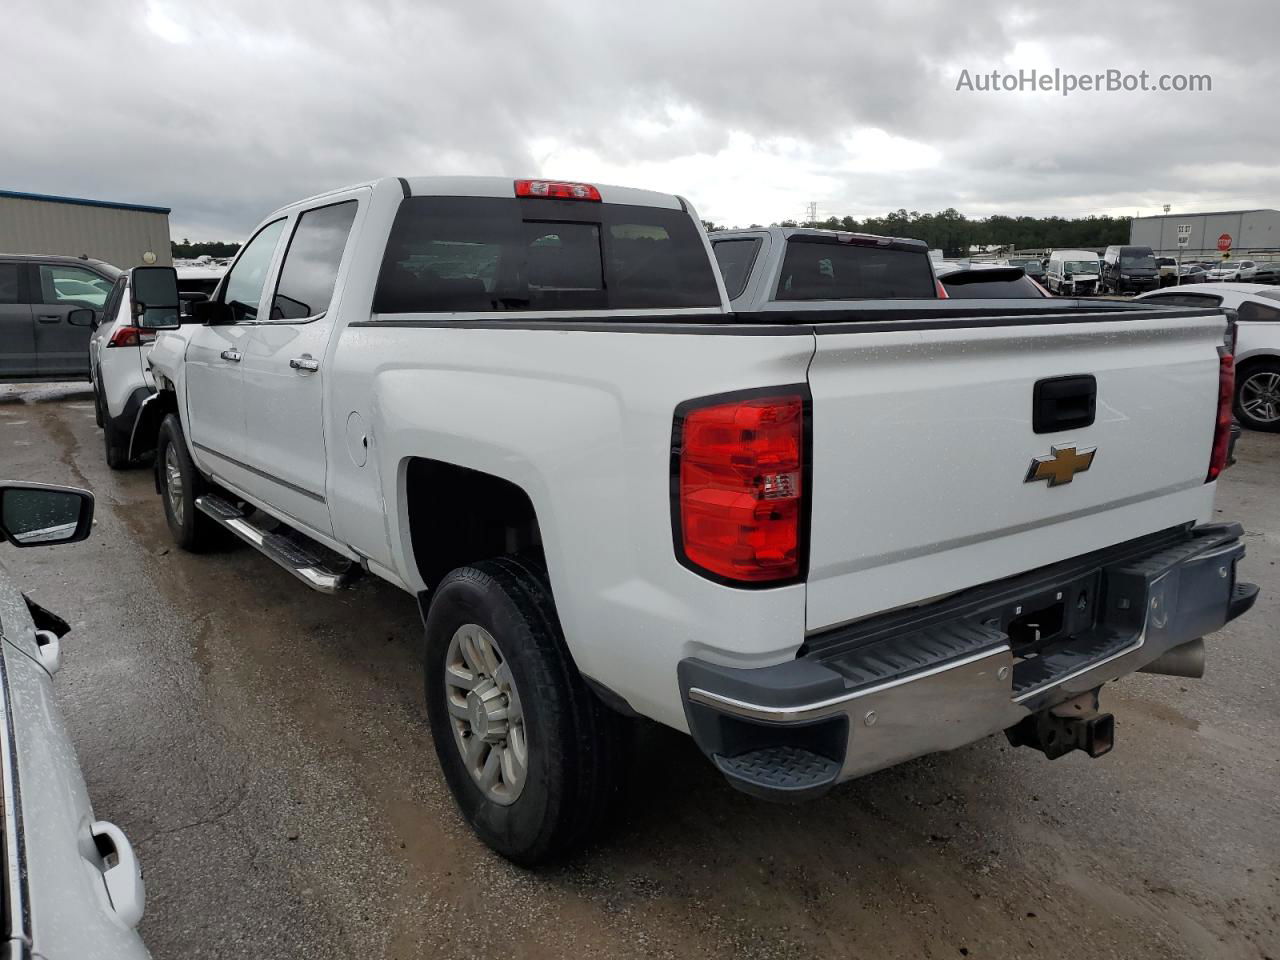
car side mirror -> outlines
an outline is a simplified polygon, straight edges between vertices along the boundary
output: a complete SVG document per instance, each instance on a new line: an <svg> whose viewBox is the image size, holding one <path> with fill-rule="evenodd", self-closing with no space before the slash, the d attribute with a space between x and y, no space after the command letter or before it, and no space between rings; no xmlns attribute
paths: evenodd
<svg viewBox="0 0 1280 960"><path fill-rule="evenodd" d="M180 323L180 300L177 283L176 271L173 267L151 266L133 267L130 279L131 314L137 326L149 330L176 329Z"/></svg>
<svg viewBox="0 0 1280 960"><path fill-rule="evenodd" d="M32 483L7 483L0 486L0 536L17 547L40 546L74 542L86 539L91 530L94 508L94 497L89 491L71 487Z"/></svg>
<svg viewBox="0 0 1280 960"><path fill-rule="evenodd" d="M94 310L89 308L77 308L68 312L66 316L66 322L70 325L84 327L96 327L96 315Z"/></svg>
<svg viewBox="0 0 1280 960"><path fill-rule="evenodd" d="M190 312L191 322L209 325L220 325L234 323L234 318L230 306L218 300L192 300L190 304Z"/></svg>

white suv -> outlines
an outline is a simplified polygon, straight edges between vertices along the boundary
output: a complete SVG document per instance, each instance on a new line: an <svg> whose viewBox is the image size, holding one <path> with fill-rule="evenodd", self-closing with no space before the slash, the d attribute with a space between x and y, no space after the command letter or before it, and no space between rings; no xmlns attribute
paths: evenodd
<svg viewBox="0 0 1280 960"><path fill-rule="evenodd" d="M104 305L101 320L96 322L89 341L90 378L94 392L96 421L103 431L105 457L109 468L117 470L124 469L134 460L130 448L132 429L140 406L153 393L153 381L145 356L154 340L155 332L144 329L130 315L130 272L126 272L117 281ZM88 322L91 318L78 312L68 319L75 324Z"/></svg>
<svg viewBox="0 0 1280 960"><path fill-rule="evenodd" d="M1234 412L1243 426L1259 431L1280 432L1280 288L1271 285L1252 283L1202 283L1190 288L1171 288L1142 295L1139 299L1158 301L1163 304L1195 307L1228 308L1236 311L1235 381Z"/></svg>

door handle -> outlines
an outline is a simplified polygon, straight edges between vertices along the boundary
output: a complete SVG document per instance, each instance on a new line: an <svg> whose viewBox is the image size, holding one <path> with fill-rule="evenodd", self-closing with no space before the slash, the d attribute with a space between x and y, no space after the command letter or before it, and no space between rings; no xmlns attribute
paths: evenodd
<svg viewBox="0 0 1280 960"><path fill-rule="evenodd" d="M302 357L292 358L289 362L290 367L296 370L305 371L317 371L320 366L320 362L316 359L304 354Z"/></svg>
<svg viewBox="0 0 1280 960"><path fill-rule="evenodd" d="M34 632L39 660L51 676L58 671L61 663L60 652L60 642L58 636L50 630L38 629Z"/></svg>
<svg viewBox="0 0 1280 960"><path fill-rule="evenodd" d="M240 362L242 358L242 355L240 351L233 349L222 350L220 355L222 359L234 362Z"/></svg>
<svg viewBox="0 0 1280 960"><path fill-rule="evenodd" d="M62 319L61 315L39 315L38 320L43 323L54 323L58 322Z"/></svg>
<svg viewBox="0 0 1280 960"><path fill-rule="evenodd" d="M128 927L135 927L142 918L145 908L145 889L141 868L134 851L124 832L117 826L107 821L97 821L91 825L90 830L96 845L103 856L105 868L102 875L113 910Z"/></svg>

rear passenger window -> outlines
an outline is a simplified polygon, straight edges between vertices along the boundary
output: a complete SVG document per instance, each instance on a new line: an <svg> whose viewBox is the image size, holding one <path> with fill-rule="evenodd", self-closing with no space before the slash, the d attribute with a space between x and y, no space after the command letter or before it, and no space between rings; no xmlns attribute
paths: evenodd
<svg viewBox="0 0 1280 960"><path fill-rule="evenodd" d="M719 293L703 240L689 215L679 210L631 205L473 197L416 197L402 201L385 253L373 305L374 313L611 310L720 306Z"/></svg>
<svg viewBox="0 0 1280 960"><path fill-rule="evenodd" d="M1269 321L1273 322L1280 321L1280 308L1262 304L1252 301L1243 301L1237 309L1237 318L1241 321Z"/></svg>
<svg viewBox="0 0 1280 960"><path fill-rule="evenodd" d="M53 305L67 304L98 308L102 307L113 286L112 282L87 269L75 266L41 264L39 270L42 303Z"/></svg>
<svg viewBox="0 0 1280 960"><path fill-rule="evenodd" d="M15 263L0 263L0 304L12 304L21 302L19 298L19 277L22 265Z"/></svg>
<svg viewBox="0 0 1280 960"><path fill-rule="evenodd" d="M300 215L284 259L270 314L271 321L292 321L318 317L329 309L340 264L357 208L357 202L353 200L307 211Z"/></svg>
<svg viewBox="0 0 1280 960"><path fill-rule="evenodd" d="M788 242L776 296L776 300L837 300L860 299L937 298L934 274L926 251L810 240L793 236Z"/></svg>
<svg viewBox="0 0 1280 960"><path fill-rule="evenodd" d="M749 278L751 269L763 242L759 237L718 241L713 243L713 248L726 290L727 296L731 301L742 294Z"/></svg>

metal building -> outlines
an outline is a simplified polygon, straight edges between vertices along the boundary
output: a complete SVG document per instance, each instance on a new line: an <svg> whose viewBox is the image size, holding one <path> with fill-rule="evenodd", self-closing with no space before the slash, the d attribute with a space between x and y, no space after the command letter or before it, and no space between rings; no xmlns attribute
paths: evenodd
<svg viewBox="0 0 1280 960"><path fill-rule="evenodd" d="M1178 225L1188 224L1191 228L1188 245L1182 248L1183 256L1195 258L1220 256L1217 246L1219 237L1226 233L1232 239L1231 253L1237 256L1264 255L1267 260L1280 255L1280 211L1272 209L1249 210L1203 213L1172 213L1158 216L1134 218L1131 222L1130 244L1151 247L1157 255L1176 257L1178 253Z"/></svg>
<svg viewBox="0 0 1280 960"><path fill-rule="evenodd" d="M0 254L47 254L96 258L124 268L142 264L146 253L153 253L157 264L170 265L172 261L168 216L170 208L0 190Z"/></svg>

